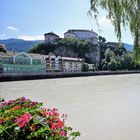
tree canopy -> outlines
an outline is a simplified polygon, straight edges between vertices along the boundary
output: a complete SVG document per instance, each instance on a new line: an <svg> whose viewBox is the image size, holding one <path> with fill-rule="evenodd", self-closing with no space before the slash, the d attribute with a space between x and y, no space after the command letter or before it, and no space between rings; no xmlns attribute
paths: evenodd
<svg viewBox="0 0 140 140"><path fill-rule="evenodd" d="M29 50L29 53L38 53L47 55L51 52L52 52L56 55L59 55L67 57L75 57L84 58L87 63L96 63L96 58L90 59L90 55L88 54L93 53L99 52L98 51L98 47L100 46L96 45L93 45L93 43L89 41L80 40L80 39L63 38L61 39L59 39L52 43L42 43L35 46Z"/></svg>
<svg viewBox="0 0 140 140"><path fill-rule="evenodd" d="M134 55L136 59L137 63L140 63L140 0L90 0L90 7L89 14L94 16L96 20L99 14L99 8L103 8L102 9L107 11L107 18L111 20L111 21L114 26L115 32L118 38L119 44L121 44L121 35L122 37L121 30L122 26L121 26L122 24L124 28L127 26L129 26L131 32L134 38Z"/></svg>

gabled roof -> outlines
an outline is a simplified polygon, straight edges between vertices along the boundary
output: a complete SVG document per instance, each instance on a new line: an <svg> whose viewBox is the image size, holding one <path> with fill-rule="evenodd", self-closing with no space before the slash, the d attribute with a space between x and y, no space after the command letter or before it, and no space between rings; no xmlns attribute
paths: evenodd
<svg viewBox="0 0 140 140"><path fill-rule="evenodd" d="M43 34L46 36L47 35L52 35L58 37L59 37L59 36L52 32L47 33Z"/></svg>
<svg viewBox="0 0 140 140"><path fill-rule="evenodd" d="M64 33L68 33L79 32L92 32L98 35L97 33L96 33L92 30L80 29L71 29L66 32Z"/></svg>
<svg viewBox="0 0 140 140"><path fill-rule="evenodd" d="M14 57L16 57L23 54L28 57L30 58L32 57L28 54L24 52L21 52L14 55Z"/></svg>
<svg viewBox="0 0 140 140"><path fill-rule="evenodd" d="M68 57L62 57L63 60L70 61L83 61L83 59L82 58L78 58Z"/></svg>

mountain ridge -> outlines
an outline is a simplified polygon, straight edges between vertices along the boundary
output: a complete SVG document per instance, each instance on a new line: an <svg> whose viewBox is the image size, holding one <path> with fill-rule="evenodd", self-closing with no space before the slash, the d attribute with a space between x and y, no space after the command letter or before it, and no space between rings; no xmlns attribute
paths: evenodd
<svg viewBox="0 0 140 140"><path fill-rule="evenodd" d="M12 38L8 38L10 39L0 40L0 44L5 44L8 51L24 52L26 52L30 50L33 46L39 44L39 43L43 43L45 41L41 40L27 40Z"/></svg>

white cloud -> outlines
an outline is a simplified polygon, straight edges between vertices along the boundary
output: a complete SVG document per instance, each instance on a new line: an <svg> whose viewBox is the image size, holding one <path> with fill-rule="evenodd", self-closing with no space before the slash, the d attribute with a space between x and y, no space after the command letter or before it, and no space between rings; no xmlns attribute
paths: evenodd
<svg viewBox="0 0 140 140"><path fill-rule="evenodd" d="M19 29L15 27L11 26L7 26L6 29L14 31L19 31Z"/></svg>
<svg viewBox="0 0 140 140"><path fill-rule="evenodd" d="M105 16L101 17L98 21L98 22L100 26L104 25L105 26L110 25L108 26L112 25L110 20L105 17L107 16Z"/></svg>
<svg viewBox="0 0 140 140"><path fill-rule="evenodd" d="M43 40L44 39L43 35L29 36L31 35L22 35L17 37L19 38L17 39L30 40Z"/></svg>
<svg viewBox="0 0 140 140"><path fill-rule="evenodd" d="M6 39L6 35L4 34L0 34L0 39Z"/></svg>

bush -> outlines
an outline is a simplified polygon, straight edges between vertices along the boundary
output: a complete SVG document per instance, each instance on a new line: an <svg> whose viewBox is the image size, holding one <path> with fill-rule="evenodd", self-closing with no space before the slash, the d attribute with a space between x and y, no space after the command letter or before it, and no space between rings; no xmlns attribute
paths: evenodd
<svg viewBox="0 0 140 140"><path fill-rule="evenodd" d="M82 67L82 71L84 72L88 72L89 70L89 66L87 64L83 64Z"/></svg>
<svg viewBox="0 0 140 140"><path fill-rule="evenodd" d="M115 60L111 60L108 65L108 69L111 70L116 70L117 68L117 62Z"/></svg>
<svg viewBox="0 0 140 140"><path fill-rule="evenodd" d="M97 70L95 65L93 65L92 70L92 71L96 71Z"/></svg>
<svg viewBox="0 0 140 140"><path fill-rule="evenodd" d="M65 126L65 121L67 116L66 114L62 114L61 118L58 111L58 110L54 108L54 109L43 108L42 106L43 104L42 103L34 102L29 99L24 98L26 97L22 97L15 100L10 100L7 102L0 101L0 139L3 140L24 140L26 139L33 140L73 140L77 137L80 136L80 132L73 132L71 127L69 127Z"/></svg>

